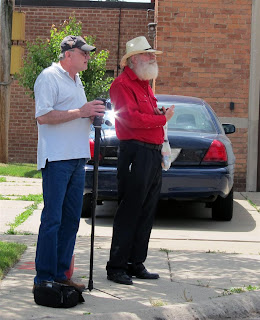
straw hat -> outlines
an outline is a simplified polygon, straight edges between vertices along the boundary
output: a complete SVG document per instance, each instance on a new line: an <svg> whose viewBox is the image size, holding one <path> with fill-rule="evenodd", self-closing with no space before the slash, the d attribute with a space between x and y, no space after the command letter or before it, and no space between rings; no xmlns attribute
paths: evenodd
<svg viewBox="0 0 260 320"><path fill-rule="evenodd" d="M125 67L127 64L127 59L132 56L137 54L149 52L156 54L161 54L164 52L153 49L152 48L145 37L144 36L140 36L131 40L126 43L126 53L122 58L120 64L121 68Z"/></svg>

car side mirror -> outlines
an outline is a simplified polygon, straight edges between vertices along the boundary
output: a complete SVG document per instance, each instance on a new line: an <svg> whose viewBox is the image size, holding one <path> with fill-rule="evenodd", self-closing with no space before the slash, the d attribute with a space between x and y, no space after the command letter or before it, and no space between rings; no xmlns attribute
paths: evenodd
<svg viewBox="0 0 260 320"><path fill-rule="evenodd" d="M236 130L235 126L232 124L222 124L223 128L224 128L225 134L231 134L235 132Z"/></svg>

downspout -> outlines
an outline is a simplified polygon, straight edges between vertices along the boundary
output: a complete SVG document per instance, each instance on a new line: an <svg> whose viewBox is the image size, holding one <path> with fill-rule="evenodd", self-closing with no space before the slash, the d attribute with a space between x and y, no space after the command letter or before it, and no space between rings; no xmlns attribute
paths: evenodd
<svg viewBox="0 0 260 320"><path fill-rule="evenodd" d="M121 29L121 15L122 9L120 5L119 14L118 29L118 44L117 59L117 70L116 75L118 78L120 66L119 63L120 47L120 43Z"/></svg>
<svg viewBox="0 0 260 320"><path fill-rule="evenodd" d="M148 9L147 12L147 20L149 17L149 12L153 11L154 13L154 23L149 23L148 25L148 38L150 34L149 33L153 33L154 31L154 36L152 36L153 38L153 43L152 47L155 49L157 49L157 28L156 28L158 21L158 0L155 0L155 9ZM151 85L154 93L155 93L155 84L156 80L154 79L151 81ZM154 28L153 31L151 32L152 29L149 28Z"/></svg>

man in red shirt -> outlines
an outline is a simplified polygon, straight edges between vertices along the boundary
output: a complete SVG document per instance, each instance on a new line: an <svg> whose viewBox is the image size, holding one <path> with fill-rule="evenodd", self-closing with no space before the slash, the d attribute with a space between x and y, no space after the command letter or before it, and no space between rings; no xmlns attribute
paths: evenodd
<svg viewBox="0 0 260 320"><path fill-rule="evenodd" d="M132 276L143 279L159 279L159 274L148 272L143 263L146 260L149 240L161 187L162 172L161 163L161 150L164 139L164 132L163 127L173 115L173 106L166 110L160 111L157 107L157 101L148 82L158 76L158 67L155 56L163 52L152 49L145 37L141 36L128 41L126 45L126 52L121 61L121 67L125 70L111 85L110 94L111 100L115 107L116 114L115 121L116 134L120 141L120 145L118 161L118 190L119 206L115 216L113 228L113 235L110 253L110 258L107 264L107 278L113 282L129 285L133 284Z"/></svg>

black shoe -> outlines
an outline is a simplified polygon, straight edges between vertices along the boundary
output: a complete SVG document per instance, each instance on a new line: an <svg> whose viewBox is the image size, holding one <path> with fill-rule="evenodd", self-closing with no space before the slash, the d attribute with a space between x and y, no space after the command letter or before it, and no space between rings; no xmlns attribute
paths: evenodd
<svg viewBox="0 0 260 320"><path fill-rule="evenodd" d="M143 279L157 279L159 278L159 274L155 273L152 273L148 272L146 268L144 268L144 269L140 271L141 270L134 270L136 271L132 270L130 271L129 269L128 274L130 275L131 273L131 276L135 276L136 278Z"/></svg>
<svg viewBox="0 0 260 320"><path fill-rule="evenodd" d="M124 272L118 272L120 273L116 273L107 275L107 279L112 281L116 283L128 285L132 285L133 283L130 277Z"/></svg>

